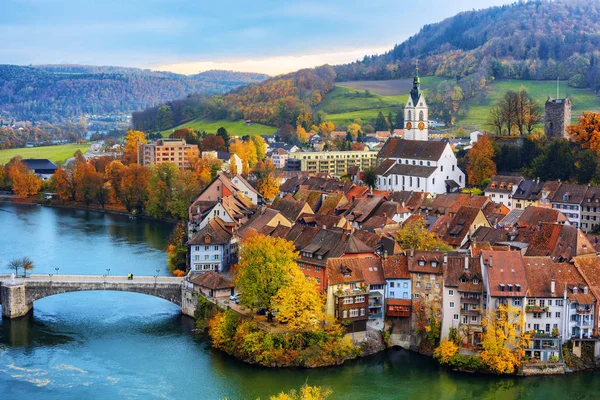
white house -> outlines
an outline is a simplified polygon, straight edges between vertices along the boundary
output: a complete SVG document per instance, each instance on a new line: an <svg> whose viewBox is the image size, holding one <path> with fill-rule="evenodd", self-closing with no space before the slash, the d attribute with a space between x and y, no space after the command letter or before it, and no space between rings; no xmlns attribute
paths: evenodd
<svg viewBox="0 0 600 400"><path fill-rule="evenodd" d="M277 148L270 152L269 156L275 167L279 169L283 169L285 166L286 162L289 157L289 153L285 150L282 148Z"/></svg>
<svg viewBox="0 0 600 400"><path fill-rule="evenodd" d="M465 186L465 174L458 168L456 157L449 143L420 140L409 140L398 138L390 138L379 152L377 157L380 165L376 168L378 189L383 190L399 191L403 190L441 194L456 191Z"/></svg>
<svg viewBox="0 0 600 400"><path fill-rule="evenodd" d="M262 197L256 190L256 189L247 182L241 175L238 174L231 179L231 180L237 189L249 199L253 203L258 205Z"/></svg>
<svg viewBox="0 0 600 400"><path fill-rule="evenodd" d="M190 268L193 273L200 273L210 271L221 272L226 268L237 261L237 256L238 242L237 237L230 232L225 226L224 222L218 217L211 220L188 241L190 257Z"/></svg>
<svg viewBox="0 0 600 400"><path fill-rule="evenodd" d="M484 195L490 197L492 201L505 205L512 210L514 205L513 196L516 192L520 183L524 178L520 176L515 176L495 175L484 190Z"/></svg>

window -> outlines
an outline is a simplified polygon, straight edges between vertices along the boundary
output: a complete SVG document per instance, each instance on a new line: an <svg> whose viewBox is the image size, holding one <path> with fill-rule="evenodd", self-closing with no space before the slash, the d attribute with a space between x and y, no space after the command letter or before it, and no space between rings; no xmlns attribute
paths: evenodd
<svg viewBox="0 0 600 400"><path fill-rule="evenodd" d="M556 312L555 315L556 318L560 318L561 314L560 312Z"/></svg>
<svg viewBox="0 0 600 400"><path fill-rule="evenodd" d="M545 305L545 300L541 299L542 300L539 300L540 307L544 307Z"/></svg>
<svg viewBox="0 0 600 400"><path fill-rule="evenodd" d="M350 317L358 317L359 315L359 309L351 309L350 312Z"/></svg>
<svg viewBox="0 0 600 400"><path fill-rule="evenodd" d="M393 282L390 282L390 287L393 288L395 287L395 282L391 281Z"/></svg>
<svg viewBox="0 0 600 400"><path fill-rule="evenodd" d="M391 291L390 293L390 297L395 297L395 292Z"/></svg>
<svg viewBox="0 0 600 400"><path fill-rule="evenodd" d="M454 308L455 306L455 302L450 302L449 304L450 308Z"/></svg>
<svg viewBox="0 0 600 400"><path fill-rule="evenodd" d="M546 312L546 318L551 318L552 317L552 313L550 312Z"/></svg>
<svg viewBox="0 0 600 400"><path fill-rule="evenodd" d="M217 251L219 250L219 247L218 246L214 246L214 250Z"/></svg>
<svg viewBox="0 0 600 400"><path fill-rule="evenodd" d="M520 306L521 304L521 299L513 299L513 305L516 306Z"/></svg>
<svg viewBox="0 0 600 400"><path fill-rule="evenodd" d="M404 299L408 299L409 295L408 297L408 292L403 292L403 297Z"/></svg>
<svg viewBox="0 0 600 400"><path fill-rule="evenodd" d="M542 317L542 313L538 312L534 312L533 314L533 318L536 319L541 319Z"/></svg>
<svg viewBox="0 0 600 400"><path fill-rule="evenodd" d="M552 306L552 300L548 300L548 306Z"/></svg>
<svg viewBox="0 0 600 400"><path fill-rule="evenodd" d="M450 289L449 291L448 289L448 295L453 296L454 294L454 290Z"/></svg>
<svg viewBox="0 0 600 400"><path fill-rule="evenodd" d="M419 272L417 275L418 278L421 278L422 276L421 272L420 274Z"/></svg>
<svg viewBox="0 0 600 400"><path fill-rule="evenodd" d="M205 255L204 258L204 260L209 260L209 255Z"/></svg>
<svg viewBox="0 0 600 400"><path fill-rule="evenodd" d="M366 309L362 308L360 310L360 315L363 316L365 315L365 310Z"/></svg>
<svg viewBox="0 0 600 400"><path fill-rule="evenodd" d="M430 280L435 281L436 279L436 275L434 274L430 274Z"/></svg>
<svg viewBox="0 0 600 400"><path fill-rule="evenodd" d="M563 300L556 300L555 305L558 306L563 306Z"/></svg>
<svg viewBox="0 0 600 400"><path fill-rule="evenodd" d="M365 296L356 296L354 300L355 303L361 303L365 301Z"/></svg>
<svg viewBox="0 0 600 400"><path fill-rule="evenodd" d="M472 322L477 322L477 316L472 316L471 319Z"/></svg>
<svg viewBox="0 0 600 400"><path fill-rule="evenodd" d="M214 260L219 260L220 256L217 254L214 255Z"/></svg>
<svg viewBox="0 0 600 400"><path fill-rule="evenodd" d="M440 286L439 283L435 283L435 288L438 289L439 289Z"/></svg>
<svg viewBox="0 0 600 400"><path fill-rule="evenodd" d="M454 320L458 320L459 318L459 314L454 314L453 317Z"/></svg>
<svg viewBox="0 0 600 400"><path fill-rule="evenodd" d="M204 249L206 251L210 250L209 249L209 247L207 244Z"/></svg>
<svg viewBox="0 0 600 400"><path fill-rule="evenodd" d="M540 324L534 324L534 330L538 331L539 329L540 331Z"/></svg>
<svg viewBox="0 0 600 400"><path fill-rule="evenodd" d="M408 288L408 282L403 282L403 288Z"/></svg>
<svg viewBox="0 0 600 400"><path fill-rule="evenodd" d="M473 284L479 284L479 280L477 279L473 279Z"/></svg>
<svg viewBox="0 0 600 400"><path fill-rule="evenodd" d="M425 289L427 290L431 290L431 285L430 283L426 283L426 285Z"/></svg>
<svg viewBox="0 0 600 400"><path fill-rule="evenodd" d="M528 305L531 306L535 306L536 301L534 300L536 299L529 299L528 301Z"/></svg>
<svg viewBox="0 0 600 400"><path fill-rule="evenodd" d="M468 324L468 318L467 316L463 316L462 319L462 323L464 324Z"/></svg>
<svg viewBox="0 0 600 400"><path fill-rule="evenodd" d="M347 318L348 316L348 312L347 310L343 310L343 318Z"/></svg>
<svg viewBox="0 0 600 400"><path fill-rule="evenodd" d="M419 298L419 294L413 294L413 298L416 299L418 299Z"/></svg>
<svg viewBox="0 0 600 400"><path fill-rule="evenodd" d="M195 251L200 251L200 246L195 246Z"/></svg>
<svg viewBox="0 0 600 400"><path fill-rule="evenodd" d="M321 267L315 266L314 269L315 272L321 272Z"/></svg>
<svg viewBox="0 0 600 400"><path fill-rule="evenodd" d="M417 281L416 283L416 287L419 288L421 287L421 282Z"/></svg>
<svg viewBox="0 0 600 400"><path fill-rule="evenodd" d="M343 304L353 304L353 298L351 297L345 297L343 301Z"/></svg>

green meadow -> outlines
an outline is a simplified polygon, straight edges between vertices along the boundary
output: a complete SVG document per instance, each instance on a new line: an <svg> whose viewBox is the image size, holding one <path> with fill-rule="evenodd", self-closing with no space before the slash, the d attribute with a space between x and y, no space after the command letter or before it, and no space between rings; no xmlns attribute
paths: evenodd
<svg viewBox="0 0 600 400"><path fill-rule="evenodd" d="M35 158L36 159L48 159L58 164L64 163L67 159L72 157L77 150L80 150L85 153L89 146L89 144L62 144L64 145L45 146L29 148L20 148L0 150L0 164L5 164L13 157L18 155L25 159Z"/></svg>
<svg viewBox="0 0 600 400"><path fill-rule="evenodd" d="M235 121L222 120L212 121L201 119L195 119L171 129L163 131L161 133L163 137L167 137L175 130L183 128L191 128L198 131L205 131L208 133L216 133L220 127L224 127L231 136L239 136L263 134L271 134L275 132L277 128L255 123L250 125L241 120Z"/></svg>

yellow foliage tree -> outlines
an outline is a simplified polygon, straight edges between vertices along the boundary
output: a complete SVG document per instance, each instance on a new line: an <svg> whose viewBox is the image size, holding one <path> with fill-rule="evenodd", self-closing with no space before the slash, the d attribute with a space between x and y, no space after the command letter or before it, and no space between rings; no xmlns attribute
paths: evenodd
<svg viewBox="0 0 600 400"><path fill-rule="evenodd" d="M124 153L126 161L130 163L137 163L137 158L138 144L145 144L147 143L144 132L137 130L129 130L125 137L125 144Z"/></svg>
<svg viewBox="0 0 600 400"><path fill-rule="evenodd" d="M299 141L304 144L305 143L308 141L308 135L305 129L300 125L298 125L296 129L296 134L298 138Z"/></svg>
<svg viewBox="0 0 600 400"><path fill-rule="evenodd" d="M359 131L360 133L362 129L360 125L356 123L352 123L347 127L347 131L350 132L350 133L354 139L356 139L358 135Z"/></svg>
<svg viewBox="0 0 600 400"><path fill-rule="evenodd" d="M297 331L314 331L319 328L324 319L324 300L322 295L318 291L316 278L306 277L297 266L292 272L292 277L290 283L280 288L273 299L273 306L279 313L277 318L280 322L287 323L290 330Z"/></svg>
<svg viewBox="0 0 600 400"><path fill-rule="evenodd" d="M483 348L480 354L483 362L490 370L498 374L510 374L515 372L520 366L524 352L524 348L528 345L529 339L529 335L524 332L524 319L522 310L518 308L510 306L501 305L495 310L491 310L484 316L483 321L484 331L481 344Z"/></svg>
<svg viewBox="0 0 600 400"><path fill-rule="evenodd" d="M402 249L425 250L434 250L447 251L451 250L451 247L440 239L433 233L428 231L424 223L423 218L418 218L408 222L404 225L403 229L398 232L397 237L397 241Z"/></svg>
<svg viewBox="0 0 600 400"><path fill-rule="evenodd" d="M434 357L438 359L442 364L448 364L453 357L458 353L458 346L452 341L446 339L442 341L439 345L434 352Z"/></svg>
<svg viewBox="0 0 600 400"><path fill-rule="evenodd" d="M234 157L232 156L231 155L229 162L229 169L231 176L234 176L238 174L236 161Z"/></svg>
<svg viewBox="0 0 600 400"><path fill-rule="evenodd" d="M319 126L319 130L323 136L329 136L330 133L335 129L335 125L330 121L324 121L326 122L322 122Z"/></svg>
<svg viewBox="0 0 600 400"><path fill-rule="evenodd" d="M282 392L275 396L271 396L269 400L326 400L333 392L329 389L324 389L320 387L314 386L309 386L305 384L299 391L293 390L287 393Z"/></svg>
<svg viewBox="0 0 600 400"><path fill-rule="evenodd" d="M266 155L266 151L267 147L266 143L262 137L258 135L251 135L251 140L255 147L256 154L257 160L262 160L264 159Z"/></svg>

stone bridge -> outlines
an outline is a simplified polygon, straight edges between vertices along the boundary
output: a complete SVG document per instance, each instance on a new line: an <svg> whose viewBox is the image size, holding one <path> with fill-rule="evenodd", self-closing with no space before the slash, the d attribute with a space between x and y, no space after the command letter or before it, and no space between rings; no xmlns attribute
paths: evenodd
<svg viewBox="0 0 600 400"><path fill-rule="evenodd" d="M0 279L0 304L2 304L2 317L15 318L26 315L33 307L33 302L42 298L63 293L82 291L122 291L140 293L161 298L178 305L182 307L182 286L183 278L171 277L136 276L131 281L125 276L62 275L32 275L26 278L17 278L13 279L9 276L2 275Z"/></svg>

